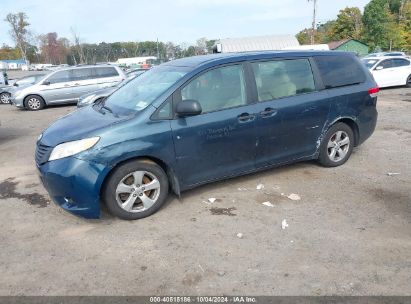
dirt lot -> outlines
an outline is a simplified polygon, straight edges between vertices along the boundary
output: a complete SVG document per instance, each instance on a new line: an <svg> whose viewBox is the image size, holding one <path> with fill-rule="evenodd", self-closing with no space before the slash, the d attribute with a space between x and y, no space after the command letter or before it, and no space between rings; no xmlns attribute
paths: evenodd
<svg viewBox="0 0 411 304"><path fill-rule="evenodd" d="M283 295L411 295L411 89L383 90L378 103L379 120L376 132L366 143L355 150L351 158L344 166L332 169L322 168L314 162L305 162L206 186L184 193L181 200L175 197L158 213L148 218L132 222L118 220L105 213L101 220L83 220L65 212L50 202L46 192L39 182L33 158L36 138L44 128L57 118L75 110L74 106L56 107L37 112L22 111L10 106L0 105L0 295L201 295L220 294ZM301 200L292 200L286 197L292 193L300 195ZM284 230L280 226L284 218L290 226ZM218 199L212 204L205 203L210 196ZM273 208L261 204L266 201L272 202ZM257 184L264 184L264 189L256 190ZM388 177L388 172L401 174Z"/></svg>

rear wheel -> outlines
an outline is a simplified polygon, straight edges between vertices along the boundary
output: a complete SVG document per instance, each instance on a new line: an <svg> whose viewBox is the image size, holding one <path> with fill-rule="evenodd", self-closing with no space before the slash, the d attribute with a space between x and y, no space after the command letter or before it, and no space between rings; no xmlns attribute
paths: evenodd
<svg viewBox="0 0 411 304"><path fill-rule="evenodd" d="M11 94L7 92L2 92L0 95L0 102L3 104L9 104L10 102L10 100Z"/></svg>
<svg viewBox="0 0 411 304"><path fill-rule="evenodd" d="M35 95L30 95L25 98L25 103L24 103L27 110L34 111L40 110L44 108L45 104L44 100L39 96Z"/></svg>
<svg viewBox="0 0 411 304"><path fill-rule="evenodd" d="M411 88L411 75L409 75L406 82L406 87L407 87Z"/></svg>
<svg viewBox="0 0 411 304"><path fill-rule="evenodd" d="M347 125L343 123L336 123L328 130L321 144L320 149L319 162L324 166L328 167L332 167L339 166L345 163L351 155L354 143L354 135L352 129Z"/></svg>
<svg viewBox="0 0 411 304"><path fill-rule="evenodd" d="M167 176L160 166L149 160L139 160L126 163L115 169L103 187L102 198L107 207L112 214L122 219L129 220L133 220L146 217L158 211L164 203L168 195L168 188L169 186Z"/></svg>

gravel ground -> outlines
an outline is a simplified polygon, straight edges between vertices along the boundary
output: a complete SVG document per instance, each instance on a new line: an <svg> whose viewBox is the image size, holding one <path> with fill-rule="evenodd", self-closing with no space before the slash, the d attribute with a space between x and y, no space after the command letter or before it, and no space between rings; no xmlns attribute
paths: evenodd
<svg viewBox="0 0 411 304"><path fill-rule="evenodd" d="M207 295L214 294L281 295L411 295L411 89L396 88L382 91L378 102L379 120L376 132L369 140L356 149L347 164L336 168L322 168L314 162L304 162L201 187L184 193L180 199L173 196L159 212L148 218L131 222L119 220L105 213L101 220L84 220L67 213L53 204L39 181L33 158L36 136L55 119L75 110L73 106L55 107L36 112L23 111L7 105L0 106L0 295ZM286 196L295 193L302 199L293 201ZM284 231L280 225L285 218L289 226ZM212 205L204 202L211 197L218 198ZM264 189L256 190L257 184L264 184ZM261 204L268 201L272 203L272 207ZM391 177L386 173L401 173Z"/></svg>

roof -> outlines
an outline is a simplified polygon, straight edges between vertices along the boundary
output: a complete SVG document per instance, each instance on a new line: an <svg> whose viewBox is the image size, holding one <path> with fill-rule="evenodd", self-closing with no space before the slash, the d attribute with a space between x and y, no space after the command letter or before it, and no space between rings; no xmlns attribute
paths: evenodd
<svg viewBox="0 0 411 304"><path fill-rule="evenodd" d="M234 52L256 51L273 50L280 50L286 48L299 46L298 41L295 36L291 35L269 35L265 36L244 37L240 38L230 38L222 39L216 43L221 44L223 53Z"/></svg>
<svg viewBox="0 0 411 304"><path fill-rule="evenodd" d="M16 60L0 60L0 62L11 63L22 64L26 64L26 61L23 59L20 59Z"/></svg>
<svg viewBox="0 0 411 304"><path fill-rule="evenodd" d="M164 63L162 66L171 66L192 67L196 67L207 64L221 64L239 61L251 60L266 59L286 57L312 56L317 55L335 55L335 52L327 51L316 51L306 50L298 51L269 51L251 52L229 53L224 53L205 55L195 56L178 59ZM339 54L350 54L352 53L346 52L339 52Z"/></svg>
<svg viewBox="0 0 411 304"><path fill-rule="evenodd" d="M331 51L332 50L337 49L337 48L346 43L350 41L355 41L357 42L365 45L364 43L358 40L354 39L343 39L345 40L333 41L329 42L328 45Z"/></svg>

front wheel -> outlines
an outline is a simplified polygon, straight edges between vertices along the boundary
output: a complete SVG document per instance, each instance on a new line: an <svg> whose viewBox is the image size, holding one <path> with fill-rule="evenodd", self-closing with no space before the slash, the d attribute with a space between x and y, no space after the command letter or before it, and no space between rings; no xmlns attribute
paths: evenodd
<svg viewBox="0 0 411 304"><path fill-rule="evenodd" d="M124 164L115 169L103 187L102 198L107 207L112 214L122 219L129 220L133 220L146 217L158 211L164 203L168 195L168 190L169 186L167 176L161 167L149 160L136 160Z"/></svg>
<svg viewBox="0 0 411 304"><path fill-rule="evenodd" d="M27 110L34 111L40 110L44 108L45 104L44 100L40 97L35 95L31 95L25 98L25 103L24 103Z"/></svg>
<svg viewBox="0 0 411 304"><path fill-rule="evenodd" d="M351 155L354 143L354 135L352 129L347 125L343 123L336 123L328 130L325 136L322 141L320 148L319 162L324 166L329 167L334 167L339 166L345 163Z"/></svg>
<svg viewBox="0 0 411 304"><path fill-rule="evenodd" d="M2 92L0 95L0 102L3 104L9 104L10 102L10 100L11 94L7 92Z"/></svg>

